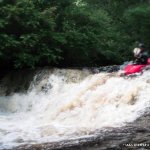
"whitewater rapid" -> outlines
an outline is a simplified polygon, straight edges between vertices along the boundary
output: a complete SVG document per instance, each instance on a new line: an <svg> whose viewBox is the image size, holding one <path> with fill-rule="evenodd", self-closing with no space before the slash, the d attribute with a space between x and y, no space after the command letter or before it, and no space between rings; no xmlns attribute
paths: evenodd
<svg viewBox="0 0 150 150"><path fill-rule="evenodd" d="M101 73L87 76L86 78L81 81L76 82L68 81L67 77L54 74L49 75L45 85L40 89L40 84L45 81L42 79L40 83L35 83L35 79L33 80L27 93L26 94L16 93L10 96L0 96L0 149L11 148L24 144L32 144L57 141L68 139L92 136L96 135L98 130L107 130L107 128L124 126L126 123L131 122L143 114L150 105L150 93L149 95L150 87L150 72L145 72L142 76L126 79L111 73Z"/></svg>

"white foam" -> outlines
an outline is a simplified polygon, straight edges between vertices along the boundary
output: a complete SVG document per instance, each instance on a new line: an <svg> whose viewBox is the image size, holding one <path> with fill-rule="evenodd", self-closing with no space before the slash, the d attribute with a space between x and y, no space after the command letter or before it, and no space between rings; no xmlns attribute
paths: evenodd
<svg viewBox="0 0 150 150"><path fill-rule="evenodd" d="M36 86L25 95L15 94L9 97L0 97L0 149L9 148L23 144L30 143L36 143L56 141L77 137L90 136L91 131L94 135L94 131L97 130L109 127L116 127L125 125L128 122L134 121L138 117L145 111L146 107L150 107L150 85L149 80L150 72L146 72L141 76L131 79L126 79L119 77L113 76L110 74L98 74L87 77L85 80L79 83L67 83L63 76L51 75L48 81L51 85L52 88L48 89L47 93L43 92L37 93Z"/></svg>

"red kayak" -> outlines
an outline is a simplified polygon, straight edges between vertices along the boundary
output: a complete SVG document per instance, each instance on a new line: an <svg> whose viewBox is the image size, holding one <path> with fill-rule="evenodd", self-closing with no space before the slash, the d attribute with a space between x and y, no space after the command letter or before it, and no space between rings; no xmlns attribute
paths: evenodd
<svg viewBox="0 0 150 150"><path fill-rule="evenodd" d="M120 75L129 75L138 73L142 73L143 69L148 68L146 67L150 67L150 58L148 58L148 61L146 65L138 64L140 65L136 64L128 64L123 70Z"/></svg>

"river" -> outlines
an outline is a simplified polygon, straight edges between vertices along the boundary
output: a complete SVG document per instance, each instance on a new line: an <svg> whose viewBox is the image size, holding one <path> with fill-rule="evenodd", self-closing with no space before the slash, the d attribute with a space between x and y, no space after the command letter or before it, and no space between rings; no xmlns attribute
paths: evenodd
<svg viewBox="0 0 150 150"><path fill-rule="evenodd" d="M53 143L78 139L89 139L97 136L101 132L106 132L111 129L115 129L126 126L126 124L133 122L138 118L143 115L150 105L150 72L148 71L141 76L134 78L128 78L118 77L116 73L98 73L94 74L90 71L86 69L82 70L72 69L55 69L52 71L47 69L46 71L37 71L30 80L29 85L26 90L10 90L12 78L5 77L1 83L0 109L0 149L14 149L19 146L46 143ZM19 78L27 78L25 73L14 77L16 87L21 87L24 83L18 83ZM9 92L4 82L10 82L9 87Z"/></svg>

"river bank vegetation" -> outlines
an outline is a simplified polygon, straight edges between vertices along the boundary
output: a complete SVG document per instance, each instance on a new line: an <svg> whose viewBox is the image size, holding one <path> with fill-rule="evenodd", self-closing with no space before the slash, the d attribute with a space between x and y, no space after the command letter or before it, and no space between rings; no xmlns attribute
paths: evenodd
<svg viewBox="0 0 150 150"><path fill-rule="evenodd" d="M150 0L123 0L125 1L117 0L1 0L0 3L0 68L33 68L39 66L43 67L44 66L65 67L100 66L104 65L119 64L126 60L132 59L132 49L136 46L138 42L144 42L149 49L150 47L150 41L149 43L150 35Z"/></svg>

